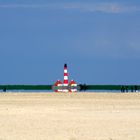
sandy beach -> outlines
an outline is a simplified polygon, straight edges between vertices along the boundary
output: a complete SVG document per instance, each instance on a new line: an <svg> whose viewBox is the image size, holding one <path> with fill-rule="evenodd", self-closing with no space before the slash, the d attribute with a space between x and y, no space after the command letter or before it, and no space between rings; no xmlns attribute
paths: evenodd
<svg viewBox="0 0 140 140"><path fill-rule="evenodd" d="M0 93L0 140L140 140L140 93L86 93L88 92L80 93L20 93L16 93Z"/></svg>

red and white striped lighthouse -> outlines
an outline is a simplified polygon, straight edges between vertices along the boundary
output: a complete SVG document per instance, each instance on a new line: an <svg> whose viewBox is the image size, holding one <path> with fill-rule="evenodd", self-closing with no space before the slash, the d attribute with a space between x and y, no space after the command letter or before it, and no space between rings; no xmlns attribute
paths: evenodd
<svg viewBox="0 0 140 140"><path fill-rule="evenodd" d="M77 88L78 90L77 86L78 87L75 81L73 80L72 79L70 83L69 84L68 77L68 71L67 64L64 64L64 76L63 83L59 80L55 81L57 82L52 86L52 89L56 92L77 92Z"/></svg>
<svg viewBox="0 0 140 140"><path fill-rule="evenodd" d="M68 73L67 64L64 64L64 77L63 86L67 88L65 88L64 87L63 92L68 92L68 88L67 90L68 86L68 83L69 85L68 80Z"/></svg>

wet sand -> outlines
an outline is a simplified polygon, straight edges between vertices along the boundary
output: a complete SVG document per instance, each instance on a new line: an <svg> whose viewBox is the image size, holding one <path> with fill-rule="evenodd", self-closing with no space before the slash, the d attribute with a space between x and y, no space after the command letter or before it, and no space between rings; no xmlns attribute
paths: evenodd
<svg viewBox="0 0 140 140"><path fill-rule="evenodd" d="M0 140L140 140L140 93L104 93L88 93L84 92L85 93L22 93L0 93Z"/></svg>

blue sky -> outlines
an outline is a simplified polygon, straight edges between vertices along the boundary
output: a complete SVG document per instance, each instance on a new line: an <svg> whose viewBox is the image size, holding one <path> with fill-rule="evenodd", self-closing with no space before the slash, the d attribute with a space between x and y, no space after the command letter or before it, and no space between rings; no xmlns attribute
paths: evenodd
<svg viewBox="0 0 140 140"><path fill-rule="evenodd" d="M63 80L63 63L68 63L69 79L73 79L79 83L94 84L140 84L140 27L140 0L70 0L19 0L0 0L0 64L1 68L0 73L0 84L53 84L58 79Z"/></svg>

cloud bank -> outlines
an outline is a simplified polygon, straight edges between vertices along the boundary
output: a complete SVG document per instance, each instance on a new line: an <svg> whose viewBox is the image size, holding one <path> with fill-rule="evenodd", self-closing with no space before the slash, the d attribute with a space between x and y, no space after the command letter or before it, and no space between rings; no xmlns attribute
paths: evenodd
<svg viewBox="0 0 140 140"><path fill-rule="evenodd" d="M138 5L126 5L118 3L65 3L61 4L63 3L59 3L57 4L10 4L0 5L0 8L34 8L38 9L41 8L55 10L77 10L83 12L95 12L112 13L122 13L135 12L139 12L140 10L140 6Z"/></svg>
<svg viewBox="0 0 140 140"><path fill-rule="evenodd" d="M95 3L93 4L69 4L65 5L65 7L63 8L68 9L74 9L82 11L92 12L96 12L111 13L120 13L131 12L135 12L140 11L140 7L138 6L125 5L114 3Z"/></svg>

